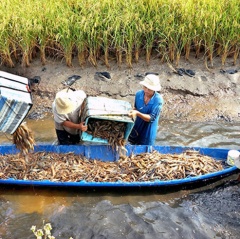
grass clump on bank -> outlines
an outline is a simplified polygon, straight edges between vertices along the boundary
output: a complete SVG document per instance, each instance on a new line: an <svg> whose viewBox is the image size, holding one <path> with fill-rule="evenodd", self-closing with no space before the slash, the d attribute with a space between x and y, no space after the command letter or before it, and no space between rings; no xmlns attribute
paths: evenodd
<svg viewBox="0 0 240 239"><path fill-rule="evenodd" d="M181 57L188 59L192 51L198 59L202 55L206 65L213 66L215 56L221 57L222 65L226 62L227 57L231 57L235 65L239 57L240 41L240 0L234 0L127 0L57 0L1 0L0 5L0 57L1 63L10 67L14 67L15 62L20 62L24 66L29 66L34 57L41 57L41 62L45 65L47 57L64 59L68 66L72 66L72 59L76 56L81 67L88 61L95 67L100 60L110 67L109 59L115 59L119 65L124 64L132 68L132 62L138 62L140 54L145 56L148 65L152 56L157 54L161 62L169 61L177 65Z"/></svg>

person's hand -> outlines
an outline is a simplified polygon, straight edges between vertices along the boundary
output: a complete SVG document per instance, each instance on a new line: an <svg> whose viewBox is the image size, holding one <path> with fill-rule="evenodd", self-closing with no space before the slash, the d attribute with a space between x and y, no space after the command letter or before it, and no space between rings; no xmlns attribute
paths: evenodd
<svg viewBox="0 0 240 239"><path fill-rule="evenodd" d="M128 114L129 116L130 117L134 119L138 116L137 115L138 111L136 110L130 110Z"/></svg>
<svg viewBox="0 0 240 239"><path fill-rule="evenodd" d="M85 125L85 122L82 122L78 125L80 125L80 130L84 132L85 131L87 131L87 125Z"/></svg>

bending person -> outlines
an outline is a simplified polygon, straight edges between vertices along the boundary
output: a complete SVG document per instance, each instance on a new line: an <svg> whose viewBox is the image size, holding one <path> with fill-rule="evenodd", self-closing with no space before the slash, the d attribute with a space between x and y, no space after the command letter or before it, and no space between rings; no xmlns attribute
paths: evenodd
<svg viewBox="0 0 240 239"><path fill-rule="evenodd" d="M128 139L130 144L139 145L154 145L156 139L158 127L158 123L160 115L161 110L164 102L162 96L157 92L161 90L160 80L158 76L153 74L149 74L145 76L144 80L139 83L143 86L143 89L137 92L135 98L134 109L129 112L129 116L135 119L134 127L133 128Z"/></svg>
<svg viewBox="0 0 240 239"><path fill-rule="evenodd" d="M80 143L80 131L86 131L87 127L84 122L80 122L80 118L81 108L83 102L86 97L85 92L81 90L73 91L70 89L66 90L63 90L57 93L54 101L52 105L53 117L54 115L55 128L58 140L58 144L63 145L72 145Z"/></svg>

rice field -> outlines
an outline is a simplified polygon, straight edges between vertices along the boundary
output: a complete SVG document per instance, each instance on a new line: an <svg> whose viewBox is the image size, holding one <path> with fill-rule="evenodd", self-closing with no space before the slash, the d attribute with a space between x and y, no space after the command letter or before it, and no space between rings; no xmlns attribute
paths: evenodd
<svg viewBox="0 0 240 239"><path fill-rule="evenodd" d="M29 66L34 58L40 57L43 65L46 63L46 59L54 59L59 58L65 61L67 66L72 66L72 57L77 57L80 66L84 66L89 61L94 67L101 61L109 68L111 60L115 60L119 65L126 64L131 68L133 62L138 62L140 56L144 56L148 65L153 57L159 57L159 62L170 62L178 65L180 58L189 59L190 54L194 54L196 58L201 58L207 66L213 66L215 57L220 57L223 66L230 57L235 65L238 61L240 45L240 0L234 0L103 0L1 0L0 5L0 64L12 67L19 61L25 67Z"/></svg>

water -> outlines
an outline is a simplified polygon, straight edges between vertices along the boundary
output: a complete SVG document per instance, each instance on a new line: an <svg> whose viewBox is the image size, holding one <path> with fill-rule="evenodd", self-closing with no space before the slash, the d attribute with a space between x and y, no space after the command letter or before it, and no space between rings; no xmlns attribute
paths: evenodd
<svg viewBox="0 0 240 239"><path fill-rule="evenodd" d="M235 149L239 150L240 146L240 123L235 123L227 122L229 123L221 122L192 122L180 122L174 121L162 120L159 127L158 135L156 144L165 145L174 145L191 146L191 147L195 146L208 147L227 148Z"/></svg>
<svg viewBox="0 0 240 239"><path fill-rule="evenodd" d="M240 232L240 184L237 180L237 174L228 178L208 186L192 190L183 190L176 192L149 191L119 192L96 192L54 188L53 189L0 187L0 238L13 239L22 239L35 238L30 229L33 224L41 229L44 223L50 222L53 228L52 233L56 238L69 239L72 235L73 239L101 239L105 238L114 239L127 239L194 238L200 239L211 238L226 238L237 239ZM239 131L240 123L187 123L161 120L156 144L167 145L181 145L209 147L221 147L240 150ZM52 119L50 115L47 119L35 121L31 120L26 121L28 125L34 132L36 141L53 143L56 138ZM9 136L1 134L0 139L2 144L11 142Z"/></svg>
<svg viewBox="0 0 240 239"><path fill-rule="evenodd" d="M161 145L172 145L191 146L214 147L229 148L238 150L240 147L240 123L222 122L184 122L162 119L159 124L159 128L157 137L156 144ZM26 121L29 128L33 130L35 139L37 143L43 142L54 143L56 140L56 136L54 127L54 123L53 119L51 115L47 115L44 119L36 120L31 120L29 119ZM0 132L0 144L7 144L11 143L11 135L7 135Z"/></svg>

